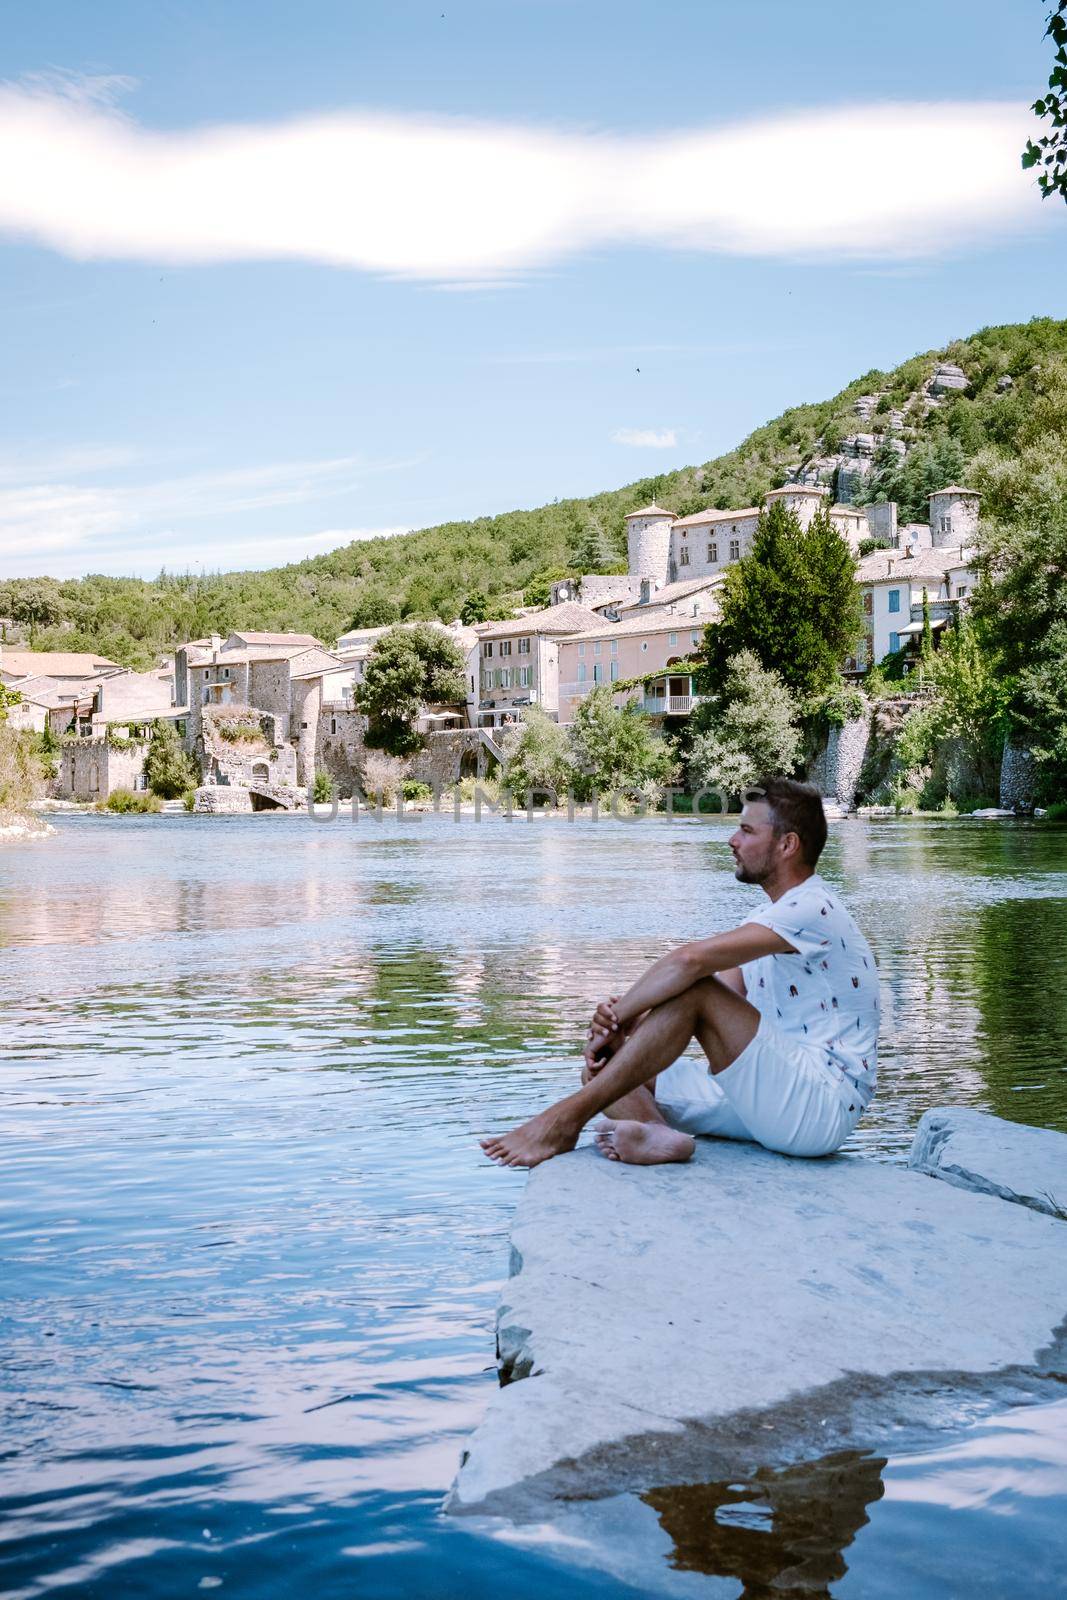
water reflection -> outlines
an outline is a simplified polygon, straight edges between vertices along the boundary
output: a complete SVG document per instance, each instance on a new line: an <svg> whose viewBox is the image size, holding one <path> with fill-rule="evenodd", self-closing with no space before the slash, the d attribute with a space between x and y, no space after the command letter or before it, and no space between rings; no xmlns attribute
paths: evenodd
<svg viewBox="0 0 1067 1600"><path fill-rule="evenodd" d="M544 1553L496 1555L435 1515L463 1443L494 1389L492 1318L522 1177L482 1163L476 1137L532 1111L573 1083L582 1028L593 1001L625 985L670 944L741 921L758 897L735 882L721 825L453 825L315 828L304 819L73 819L47 845L0 855L0 980L7 1051L0 1087L0 1285L2 1292L0 1511L11 1529L0 1586L22 1596L178 1596L217 1576L228 1596L290 1594L294 1559L314 1574L317 1596L606 1594L617 1600L627 1580L555 1565ZM902 1160L922 1110L952 1100L1052 1126L1067 1126L1067 833L890 822L834 828L824 869L849 897L880 958L885 1009L880 1093L853 1142L879 1160ZM754 1584L775 1564L807 1581L863 1554L886 1516L867 1458L831 1464L807 1491L782 1474L744 1487L658 1491L641 1512L672 1531L679 1582L698 1582L708 1551ZM984 1516L968 1540L1025 1565L1037 1511L1019 1496L1009 1519L937 1498L934 1468L915 1463L892 1512ZM1011 1469L1032 1481L1029 1440L1011 1433L1000 1454L967 1460L975 1497ZM926 1593L892 1539L879 1559L900 1593ZM1047 1520L1067 1523L1067 1489L1048 1472ZM928 1525L900 1540L928 1560ZM821 1493L827 1538L804 1520Z"/></svg>
<svg viewBox="0 0 1067 1600"><path fill-rule="evenodd" d="M786 1469L757 1471L749 1480L668 1487L647 1492L640 1498L656 1512L661 1526L673 1542L671 1565L677 1569L742 1580L741 1600L805 1600L829 1594L829 1585L843 1578L849 1567L843 1554L869 1520L868 1507L882 1498L885 1458L847 1451Z"/></svg>

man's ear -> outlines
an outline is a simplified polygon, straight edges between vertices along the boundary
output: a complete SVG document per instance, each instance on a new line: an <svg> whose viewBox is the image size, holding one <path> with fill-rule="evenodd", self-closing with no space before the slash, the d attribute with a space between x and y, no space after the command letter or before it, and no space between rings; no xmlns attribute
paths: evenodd
<svg viewBox="0 0 1067 1600"><path fill-rule="evenodd" d="M783 848L783 857L790 858L802 851L802 845L799 835L793 831L787 831L781 837Z"/></svg>

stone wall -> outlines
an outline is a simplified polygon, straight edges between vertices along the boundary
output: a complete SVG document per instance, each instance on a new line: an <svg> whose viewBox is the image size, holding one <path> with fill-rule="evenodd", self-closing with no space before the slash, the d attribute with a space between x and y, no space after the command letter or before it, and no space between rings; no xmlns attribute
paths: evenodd
<svg viewBox="0 0 1067 1600"><path fill-rule="evenodd" d="M829 730L826 743L813 761L808 778L827 799L835 800L846 809L851 809L855 802L860 775L868 749L872 720L869 707L862 716L850 720L840 727L832 726Z"/></svg>
<svg viewBox="0 0 1067 1600"><path fill-rule="evenodd" d="M342 797L347 798L358 790L363 770L364 742L367 720L363 714L340 703L324 703L318 718L314 762L316 768L327 772L333 779Z"/></svg>
<svg viewBox="0 0 1067 1600"><path fill-rule="evenodd" d="M470 729L439 730L427 736L425 748L414 756L410 763L411 776L435 789L445 789L467 776L483 777L494 763L483 739L481 730Z"/></svg>
<svg viewBox="0 0 1067 1600"><path fill-rule="evenodd" d="M322 701L322 679L318 677L292 680L291 692L290 738L296 750L297 770L297 783L309 787L314 781L320 712Z"/></svg>
<svg viewBox="0 0 1067 1600"><path fill-rule="evenodd" d="M250 710L248 714L259 721L263 737L257 742L248 741L230 742L223 739L210 712L203 719L203 735L198 752L204 777L209 785L222 784L245 786L265 776L271 784L294 785L298 782L296 752L290 745L277 743L279 719L269 714Z"/></svg>
<svg viewBox="0 0 1067 1600"><path fill-rule="evenodd" d="M290 663L286 658L255 660L249 666L248 697L249 703L259 710L272 713L279 723L279 740L287 740L290 734L289 719L291 709L290 700Z"/></svg>
<svg viewBox="0 0 1067 1600"><path fill-rule="evenodd" d="M147 745L138 743L129 749L117 749L102 739L87 742L69 743L62 746L57 777L53 782L52 791L55 798L89 801L104 799L118 788L135 789L143 775Z"/></svg>
<svg viewBox="0 0 1067 1600"><path fill-rule="evenodd" d="M1034 807L1036 795L1036 765L1032 752L1010 742L1005 745L1002 758L1000 777L999 804L1002 808L1028 811Z"/></svg>

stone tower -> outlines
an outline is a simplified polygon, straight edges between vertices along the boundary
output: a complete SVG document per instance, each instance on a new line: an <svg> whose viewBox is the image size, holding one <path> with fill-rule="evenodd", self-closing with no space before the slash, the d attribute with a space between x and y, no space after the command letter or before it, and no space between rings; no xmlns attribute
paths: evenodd
<svg viewBox="0 0 1067 1600"><path fill-rule="evenodd" d="M653 503L626 516L628 559L628 570L631 576L654 579L657 584L665 584L669 578L671 531L674 514Z"/></svg>
<svg viewBox="0 0 1067 1600"><path fill-rule="evenodd" d="M929 520L932 547L937 549L955 546L967 547L975 542L978 528L980 497L977 492L955 485L951 485L931 494L929 498Z"/></svg>
<svg viewBox="0 0 1067 1600"><path fill-rule="evenodd" d="M792 483L768 492L764 498L765 504L768 508L776 501L781 501L787 511L794 512L802 529L808 529L816 513L822 505L829 502L830 493L828 488L816 485L803 485Z"/></svg>

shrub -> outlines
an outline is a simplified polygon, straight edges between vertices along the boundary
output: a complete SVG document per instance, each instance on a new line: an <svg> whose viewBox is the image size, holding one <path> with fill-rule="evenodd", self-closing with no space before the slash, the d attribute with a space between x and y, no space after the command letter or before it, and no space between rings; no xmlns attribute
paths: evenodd
<svg viewBox="0 0 1067 1600"><path fill-rule="evenodd" d="M145 774L150 790L165 799L177 798L199 782L199 774L195 760L183 750L175 728L171 722L158 718L152 725L151 738L145 760Z"/></svg>
<svg viewBox="0 0 1067 1600"><path fill-rule="evenodd" d="M570 731L571 757L574 769L574 791L580 797L636 789L649 803L657 804L663 787L675 776L675 764L670 747L655 729L651 719L632 703L618 709L613 704L613 687L603 684L593 689L580 704Z"/></svg>
<svg viewBox="0 0 1067 1600"><path fill-rule="evenodd" d="M401 791L405 801L421 801L432 799L433 791L429 784L412 778L405 778L401 785Z"/></svg>
<svg viewBox="0 0 1067 1600"><path fill-rule="evenodd" d="M832 727L840 727L863 716L867 708L867 700L859 688L839 678L823 695L809 702L808 713Z"/></svg>
<svg viewBox="0 0 1067 1600"><path fill-rule="evenodd" d="M315 803L330 803L335 795L335 784L331 775L325 771L321 769L315 771L312 787L312 798Z"/></svg>
<svg viewBox="0 0 1067 1600"><path fill-rule="evenodd" d="M0 721L0 811L21 811L41 791L45 774L38 751L39 737L31 733L16 731Z"/></svg>
<svg viewBox="0 0 1067 1600"><path fill-rule="evenodd" d="M561 800L576 775L567 733L538 706L530 706L523 711L521 724L506 730L501 739L505 757L502 770L502 781L515 796L518 803L524 803L529 792L551 790Z"/></svg>
<svg viewBox="0 0 1067 1600"><path fill-rule="evenodd" d="M367 750L364 756L361 786L364 797L387 808L394 804L404 779L404 761L376 750Z"/></svg>
<svg viewBox="0 0 1067 1600"><path fill-rule="evenodd" d="M184 807L186 811L192 813L195 807L195 789L189 789L181 796Z"/></svg>
<svg viewBox="0 0 1067 1600"><path fill-rule="evenodd" d="M161 812L162 804L159 796L149 791L134 791L121 787L112 791L106 799L97 802L97 810L123 814L155 814Z"/></svg>
<svg viewBox="0 0 1067 1600"><path fill-rule="evenodd" d="M689 756L689 775L693 788L710 787L728 796L738 796L763 773L792 773L801 754L798 706L777 673L763 667L752 651L742 651L729 661L721 696L700 706L692 719L695 725Z"/></svg>

